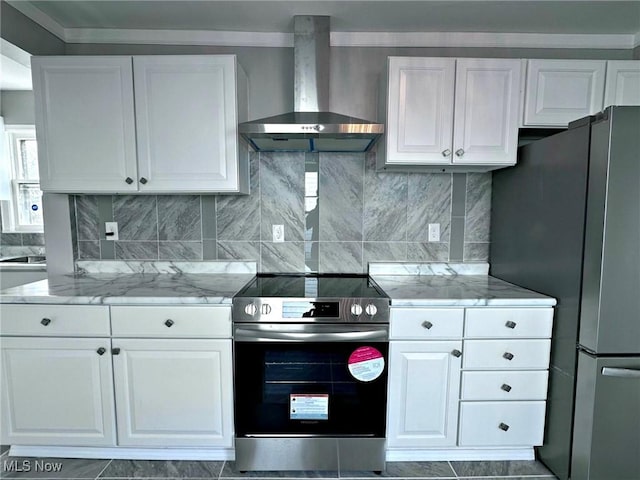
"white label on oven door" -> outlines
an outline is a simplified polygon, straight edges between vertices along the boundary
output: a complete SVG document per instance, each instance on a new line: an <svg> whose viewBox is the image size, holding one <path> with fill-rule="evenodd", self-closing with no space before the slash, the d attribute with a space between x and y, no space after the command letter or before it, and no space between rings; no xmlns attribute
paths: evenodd
<svg viewBox="0 0 640 480"><path fill-rule="evenodd" d="M295 420L328 420L329 394L290 394L290 419Z"/></svg>
<svg viewBox="0 0 640 480"><path fill-rule="evenodd" d="M382 375L385 364L384 357L380 351L373 347L367 346L362 346L353 351L348 360L348 368L353 377L360 381L365 382L373 381Z"/></svg>

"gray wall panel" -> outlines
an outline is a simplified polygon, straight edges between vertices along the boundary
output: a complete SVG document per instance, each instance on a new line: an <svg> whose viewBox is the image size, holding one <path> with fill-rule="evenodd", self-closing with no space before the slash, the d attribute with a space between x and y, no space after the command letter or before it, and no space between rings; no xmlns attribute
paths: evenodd
<svg viewBox="0 0 640 480"><path fill-rule="evenodd" d="M0 94L1 98L0 103L0 113L4 119L5 125L35 125L35 120L34 97L33 91L2 91Z"/></svg>
<svg viewBox="0 0 640 480"><path fill-rule="evenodd" d="M59 55L65 53L65 45L63 41L3 1L0 4L0 36L4 39L16 46L34 55Z"/></svg>

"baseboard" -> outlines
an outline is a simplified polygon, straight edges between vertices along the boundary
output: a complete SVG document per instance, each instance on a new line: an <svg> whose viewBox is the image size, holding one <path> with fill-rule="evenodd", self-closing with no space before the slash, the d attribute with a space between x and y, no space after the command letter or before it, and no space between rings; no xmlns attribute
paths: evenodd
<svg viewBox="0 0 640 480"><path fill-rule="evenodd" d="M8 450L10 456L35 457L101 459L158 460L181 460L212 461L235 460L235 451L231 448L202 449L190 448L161 448L89 447L24 446L15 445ZM531 460L535 459L533 448L516 448L512 449L486 448L460 449L461 448L441 449L387 449L386 456L386 461L390 462L399 461L477 461Z"/></svg>
<svg viewBox="0 0 640 480"><path fill-rule="evenodd" d="M190 460L211 461L234 460L235 454L233 449L219 448L206 449L188 448L136 448L116 447L112 448L104 447L67 447L45 446L21 446L17 445L10 448L9 456L36 457L71 458L98 459L119 459L142 460Z"/></svg>
<svg viewBox="0 0 640 480"><path fill-rule="evenodd" d="M441 449L431 449L387 449L386 456L386 461L390 462L397 461L490 461L519 460L535 460L534 448L514 448L516 449L484 448L462 449L461 448Z"/></svg>

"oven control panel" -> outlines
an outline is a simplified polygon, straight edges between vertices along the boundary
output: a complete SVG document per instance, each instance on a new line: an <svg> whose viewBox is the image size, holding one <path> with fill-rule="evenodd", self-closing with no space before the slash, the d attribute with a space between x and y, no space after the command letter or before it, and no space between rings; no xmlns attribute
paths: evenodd
<svg viewBox="0 0 640 480"><path fill-rule="evenodd" d="M311 322L332 323L353 322L376 323L389 323L389 298L345 298L323 299L287 298L251 298L243 297L233 299L232 318L234 322L293 322L298 323Z"/></svg>

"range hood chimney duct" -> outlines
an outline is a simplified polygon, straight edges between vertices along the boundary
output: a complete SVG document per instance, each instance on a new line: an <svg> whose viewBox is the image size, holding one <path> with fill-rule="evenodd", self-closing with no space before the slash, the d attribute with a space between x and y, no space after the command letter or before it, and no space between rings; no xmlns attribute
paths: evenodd
<svg viewBox="0 0 640 480"><path fill-rule="evenodd" d="M329 101L330 93L329 89L330 71L330 16L294 16L294 108L296 112L314 112L329 111Z"/></svg>
<svg viewBox="0 0 640 480"><path fill-rule="evenodd" d="M294 112L283 114L242 123L238 126L240 134L256 151L350 152L362 152L370 150L384 131L384 125L357 118L329 112L330 82L330 16L294 16Z"/></svg>

